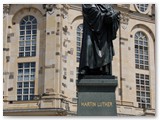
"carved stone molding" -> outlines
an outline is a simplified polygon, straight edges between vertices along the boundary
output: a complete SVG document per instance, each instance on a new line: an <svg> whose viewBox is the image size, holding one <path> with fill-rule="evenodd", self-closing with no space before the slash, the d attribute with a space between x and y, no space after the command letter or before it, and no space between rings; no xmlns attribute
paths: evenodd
<svg viewBox="0 0 160 120"><path fill-rule="evenodd" d="M4 4L3 7L3 18L7 17L6 16L6 14L8 14L10 9L10 5L8 4Z"/></svg>
<svg viewBox="0 0 160 120"><path fill-rule="evenodd" d="M60 6L61 13L61 17L65 19L66 18L68 17L68 11L70 7L70 6L66 4L62 4L60 5L61 7Z"/></svg>
<svg viewBox="0 0 160 120"><path fill-rule="evenodd" d="M43 9L46 9L44 10L50 14L53 14L54 12L54 7L57 5L53 4L43 4Z"/></svg>
<svg viewBox="0 0 160 120"><path fill-rule="evenodd" d="M3 7L3 11L4 15L5 13L9 13L10 5L8 4L4 4Z"/></svg>
<svg viewBox="0 0 160 120"><path fill-rule="evenodd" d="M65 9L69 9L71 7L67 4L62 4Z"/></svg>
<svg viewBox="0 0 160 120"><path fill-rule="evenodd" d="M121 15L121 23L123 24L127 24L128 25L129 18L129 14L127 13L122 12Z"/></svg>
<svg viewBox="0 0 160 120"><path fill-rule="evenodd" d="M121 13L121 18L120 23L121 21L121 27L124 29L126 29L128 25L129 19L129 14L124 12Z"/></svg>

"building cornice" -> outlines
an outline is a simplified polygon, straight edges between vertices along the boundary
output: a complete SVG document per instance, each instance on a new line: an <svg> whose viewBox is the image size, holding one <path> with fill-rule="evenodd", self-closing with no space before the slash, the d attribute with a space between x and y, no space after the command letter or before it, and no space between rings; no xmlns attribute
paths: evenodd
<svg viewBox="0 0 160 120"><path fill-rule="evenodd" d="M131 19L135 19L141 21L152 23L155 23L155 15L153 14L154 15L144 14L140 13L136 11L132 11L130 10L128 5L122 5L124 4L118 5L120 4L116 5L113 5L113 7L122 13L123 17L127 18L128 20L128 18Z"/></svg>
<svg viewBox="0 0 160 120"><path fill-rule="evenodd" d="M3 14L8 13L9 13L10 5L8 4L4 4L3 7Z"/></svg>
<svg viewBox="0 0 160 120"><path fill-rule="evenodd" d="M67 111L63 109L58 108L54 108L48 109L49 108L44 108L42 109L12 109L8 110L10 109L7 110L3 110L3 115L6 116L21 116L23 115L27 116L25 115L34 116L38 116L36 115L40 116L44 116L48 115L53 116L65 116L67 115Z"/></svg>
<svg viewBox="0 0 160 120"><path fill-rule="evenodd" d="M146 15L135 12L130 12L129 15L131 19L135 19L141 21L152 23L155 23L155 17L154 16Z"/></svg>
<svg viewBox="0 0 160 120"><path fill-rule="evenodd" d="M69 4L70 8L71 9L79 11L82 11L82 7L81 4Z"/></svg>

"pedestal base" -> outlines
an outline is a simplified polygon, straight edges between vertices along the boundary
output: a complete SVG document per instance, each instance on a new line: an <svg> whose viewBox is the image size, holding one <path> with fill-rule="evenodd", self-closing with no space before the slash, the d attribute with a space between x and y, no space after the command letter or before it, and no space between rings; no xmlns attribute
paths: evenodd
<svg viewBox="0 0 160 120"><path fill-rule="evenodd" d="M117 114L116 106L115 89L117 85L117 82L116 77L112 76L96 75L97 76L89 75L88 75L79 80L78 80L77 84L78 94L78 105L77 112L78 116L116 116Z"/></svg>

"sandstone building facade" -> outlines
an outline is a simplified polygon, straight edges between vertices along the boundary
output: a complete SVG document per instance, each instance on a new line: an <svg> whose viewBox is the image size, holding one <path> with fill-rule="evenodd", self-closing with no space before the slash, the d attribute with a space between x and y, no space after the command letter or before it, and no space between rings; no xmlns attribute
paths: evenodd
<svg viewBox="0 0 160 120"><path fill-rule="evenodd" d="M4 4L3 7L3 105L4 115L76 115L77 107L77 94L76 90L77 70L78 70L82 36L83 30L83 20L81 6L80 4ZM113 6L121 12L121 22L119 31L117 33L117 37L114 41L114 48L116 54L113 59L113 73L118 79L118 86L116 90L116 98L118 115L133 115L137 116L146 115L155 115L155 109L156 105L155 98L155 72L155 57L155 5L151 4L118 4Z"/></svg>

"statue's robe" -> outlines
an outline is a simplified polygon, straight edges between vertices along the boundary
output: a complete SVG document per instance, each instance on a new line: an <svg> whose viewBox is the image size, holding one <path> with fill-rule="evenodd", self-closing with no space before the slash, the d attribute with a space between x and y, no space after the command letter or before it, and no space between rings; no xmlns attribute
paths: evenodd
<svg viewBox="0 0 160 120"><path fill-rule="evenodd" d="M116 12L111 5L105 4L84 4L82 5L83 17L83 31L82 44L80 58L79 71L80 71L86 67L87 67L90 69L94 69L102 67L107 65L111 63L114 55L114 52L112 40L113 40L116 38L116 34L119 26L119 12Z"/></svg>

